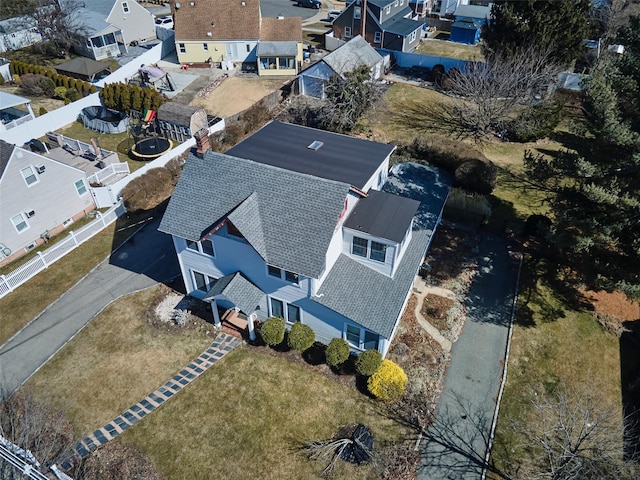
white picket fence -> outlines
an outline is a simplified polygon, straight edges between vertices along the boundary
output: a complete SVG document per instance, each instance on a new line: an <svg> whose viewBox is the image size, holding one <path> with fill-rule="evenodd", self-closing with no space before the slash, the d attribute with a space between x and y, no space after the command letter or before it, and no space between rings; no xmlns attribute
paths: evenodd
<svg viewBox="0 0 640 480"><path fill-rule="evenodd" d="M0 299L58 260L81 244L88 240L119 218L126 210L121 200L106 212L103 215L98 212L95 220L76 231L70 231L67 238L59 242L42 252L38 252L37 256L7 275L0 275Z"/></svg>

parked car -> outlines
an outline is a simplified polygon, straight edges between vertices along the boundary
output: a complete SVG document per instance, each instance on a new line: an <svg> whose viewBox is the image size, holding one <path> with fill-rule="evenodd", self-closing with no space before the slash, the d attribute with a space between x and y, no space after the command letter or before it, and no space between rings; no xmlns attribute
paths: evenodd
<svg viewBox="0 0 640 480"><path fill-rule="evenodd" d="M328 11L327 18L329 22L333 23L333 22L342 12L342 10L336 9L332 9Z"/></svg>
<svg viewBox="0 0 640 480"><path fill-rule="evenodd" d="M169 29L173 29L174 27L174 21L172 16L160 16L162 17L157 17L155 20L155 25L158 27Z"/></svg>
<svg viewBox="0 0 640 480"><path fill-rule="evenodd" d="M321 2L318 0L297 0L297 6L300 7L319 9L321 8Z"/></svg>

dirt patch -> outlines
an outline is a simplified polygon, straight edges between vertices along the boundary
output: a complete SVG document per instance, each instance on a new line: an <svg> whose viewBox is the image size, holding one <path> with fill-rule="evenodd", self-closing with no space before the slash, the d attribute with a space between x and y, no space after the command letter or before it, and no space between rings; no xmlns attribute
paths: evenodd
<svg viewBox="0 0 640 480"><path fill-rule="evenodd" d="M202 96L197 96L191 101L190 105L196 107L205 109L209 114L224 118L237 114L247 109L267 95L279 89L290 80L276 79L267 79L256 77L230 77L224 81L209 93L206 97Z"/></svg>
<svg viewBox="0 0 640 480"><path fill-rule="evenodd" d="M187 296L167 286L162 286L146 312L147 323L153 328L161 331L178 333L185 330L192 330L202 332L214 339L219 331L212 322L212 314L205 303L195 298Z"/></svg>
<svg viewBox="0 0 640 480"><path fill-rule="evenodd" d="M0 90L11 94L20 96L31 100L31 106L33 111L36 116L39 116L40 107L44 107L48 112L64 106L64 101L62 100L45 97L34 97L26 95L22 91L19 86L3 85Z"/></svg>
<svg viewBox="0 0 640 480"><path fill-rule="evenodd" d="M622 321L629 321L640 320L640 305L637 301L629 299L625 294L619 291L609 292L603 290L595 292L590 290L582 292L585 298L591 302L596 313L600 314L613 316Z"/></svg>

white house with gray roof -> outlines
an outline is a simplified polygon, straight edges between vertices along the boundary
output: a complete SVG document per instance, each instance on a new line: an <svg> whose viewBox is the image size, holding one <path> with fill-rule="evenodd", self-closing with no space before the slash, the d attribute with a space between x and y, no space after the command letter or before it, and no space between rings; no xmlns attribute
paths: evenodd
<svg viewBox="0 0 640 480"><path fill-rule="evenodd" d="M135 0L91 0L83 3L73 11L75 22L86 37L84 43L73 47L77 52L95 60L100 60L121 55L127 52L127 46L133 42L141 42L157 38L153 15ZM58 0L63 7L66 0Z"/></svg>
<svg viewBox="0 0 640 480"><path fill-rule="evenodd" d="M211 303L215 323L220 324L220 309L236 309L247 317L249 333L253 336L253 323L274 316L283 317L289 325L299 321L313 327L317 340L327 344L334 337L346 338L354 352L375 348L385 355L409 295L413 281L439 221L449 187L436 170L422 167L421 174L429 172L429 191L402 188L405 181L399 176L389 176L389 159L394 146L280 122L271 122L224 154L215 153L200 146L200 155L191 154L158 229L172 235L187 293Z"/></svg>

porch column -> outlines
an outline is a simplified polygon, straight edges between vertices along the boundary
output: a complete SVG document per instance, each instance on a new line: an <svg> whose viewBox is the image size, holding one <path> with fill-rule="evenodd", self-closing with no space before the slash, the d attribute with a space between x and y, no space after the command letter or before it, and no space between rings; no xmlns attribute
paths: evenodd
<svg viewBox="0 0 640 480"><path fill-rule="evenodd" d="M217 307L217 303L215 299L213 299L212 303L211 301L211 306L213 314L214 319L214 323L216 327L221 327L221 323Z"/></svg>
<svg viewBox="0 0 640 480"><path fill-rule="evenodd" d="M248 325L249 337L250 341L255 341L256 337L254 326L254 321L256 318L255 314L252 313L248 318Z"/></svg>

